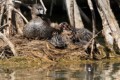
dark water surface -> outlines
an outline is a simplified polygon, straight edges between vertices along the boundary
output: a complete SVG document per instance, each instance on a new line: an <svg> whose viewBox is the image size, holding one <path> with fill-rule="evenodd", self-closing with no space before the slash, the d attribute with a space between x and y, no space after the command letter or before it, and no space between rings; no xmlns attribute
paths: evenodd
<svg viewBox="0 0 120 80"><path fill-rule="evenodd" d="M112 62L113 63L107 62L97 62L99 63L85 64L72 64L68 66L63 65L65 66L52 65L52 66L50 65L44 66L41 68L37 68L21 69L11 69L7 68L7 69L2 68L2 66L0 66L1 67L0 70L0 80L120 80L120 63L116 63Z"/></svg>

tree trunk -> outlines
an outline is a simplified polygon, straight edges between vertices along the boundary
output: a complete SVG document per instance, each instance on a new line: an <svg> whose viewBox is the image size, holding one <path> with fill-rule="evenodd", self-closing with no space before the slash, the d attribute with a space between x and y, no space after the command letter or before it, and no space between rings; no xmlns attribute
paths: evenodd
<svg viewBox="0 0 120 80"><path fill-rule="evenodd" d="M76 0L66 0L66 6L69 19L70 23L72 27L81 28L83 28L84 27L80 14L78 6L76 2Z"/></svg>
<svg viewBox="0 0 120 80"><path fill-rule="evenodd" d="M97 7L99 12L102 19L103 29L103 33L105 37L106 43L108 44L109 48L113 50L112 47L113 49L113 45L114 43L118 44L116 45L119 49L120 51L120 30L118 24L112 11L110 7L110 1L108 0L97 0L96 4L97 2Z"/></svg>

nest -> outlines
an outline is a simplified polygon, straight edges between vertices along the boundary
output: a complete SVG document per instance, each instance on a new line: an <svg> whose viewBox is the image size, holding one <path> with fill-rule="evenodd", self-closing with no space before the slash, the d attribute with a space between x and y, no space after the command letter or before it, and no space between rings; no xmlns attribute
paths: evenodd
<svg viewBox="0 0 120 80"><path fill-rule="evenodd" d="M69 59L73 60L78 59L86 59L88 55L84 52L84 50L78 46L77 45L69 44L67 48L65 49L58 49L53 46L46 40L28 40L21 37L16 36L11 38L10 39L15 46L17 52L19 56L26 56L38 58L49 61L57 61L63 59ZM5 48L3 47L7 45L2 46L3 45L2 43L1 47Z"/></svg>

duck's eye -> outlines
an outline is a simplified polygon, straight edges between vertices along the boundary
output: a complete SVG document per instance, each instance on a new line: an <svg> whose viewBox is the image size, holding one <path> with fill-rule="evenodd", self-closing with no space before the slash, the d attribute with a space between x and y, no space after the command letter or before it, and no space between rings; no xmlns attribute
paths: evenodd
<svg viewBox="0 0 120 80"><path fill-rule="evenodd" d="M38 10L42 10L42 8L38 8Z"/></svg>

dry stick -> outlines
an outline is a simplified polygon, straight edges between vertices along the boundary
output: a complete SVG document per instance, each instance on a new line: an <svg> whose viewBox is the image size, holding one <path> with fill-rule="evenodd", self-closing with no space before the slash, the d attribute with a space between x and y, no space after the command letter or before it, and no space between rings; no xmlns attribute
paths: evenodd
<svg viewBox="0 0 120 80"><path fill-rule="evenodd" d="M16 75L16 71L13 71L13 72L9 74L9 75L11 79L9 80L15 80L16 78L15 73Z"/></svg>
<svg viewBox="0 0 120 80"><path fill-rule="evenodd" d="M93 32L93 37L95 37L95 15L92 2L90 1L92 0L88 0L88 4L90 8L92 15L92 20ZM90 52L91 58L93 58L93 54L94 44L94 38L92 41L91 54Z"/></svg>
<svg viewBox="0 0 120 80"><path fill-rule="evenodd" d="M42 5L44 9L45 13L44 13L45 15L47 10L42 0L40 0L40 2Z"/></svg>
<svg viewBox="0 0 120 80"><path fill-rule="evenodd" d="M12 34L12 25L11 27L12 23L12 15L13 5L14 7L12 0L7 0L6 3L7 15L7 20L8 26L6 30L5 29L5 33L8 37L9 36Z"/></svg>
<svg viewBox="0 0 120 80"><path fill-rule="evenodd" d="M4 51L2 51L1 55L0 53L0 58L6 57L5 56Z"/></svg>
<svg viewBox="0 0 120 80"><path fill-rule="evenodd" d="M18 54L17 54L14 46L10 40L3 34L0 32L0 38L9 45L10 48L13 53L14 56L18 56Z"/></svg>
<svg viewBox="0 0 120 80"><path fill-rule="evenodd" d="M29 6L25 4L20 1L18 1L14 0L13 2L23 6L26 7L31 10L32 8Z"/></svg>
<svg viewBox="0 0 120 80"><path fill-rule="evenodd" d="M1 26L0 27L0 31L6 27L4 26L8 26L8 23L5 24Z"/></svg>
<svg viewBox="0 0 120 80"><path fill-rule="evenodd" d="M0 25L1 27L2 19L4 12L5 7L4 4L6 3L4 3L1 5L2 9L1 7L0 19Z"/></svg>
<svg viewBox="0 0 120 80"><path fill-rule="evenodd" d="M90 44L93 40L94 39L99 35L97 34L99 34L103 31L102 30L98 32L95 36L90 39L90 40L84 47L85 51L89 46Z"/></svg>
<svg viewBox="0 0 120 80"><path fill-rule="evenodd" d="M23 15L23 14L16 9L14 8L13 10L17 13L24 19L27 24L28 22L28 21Z"/></svg>

